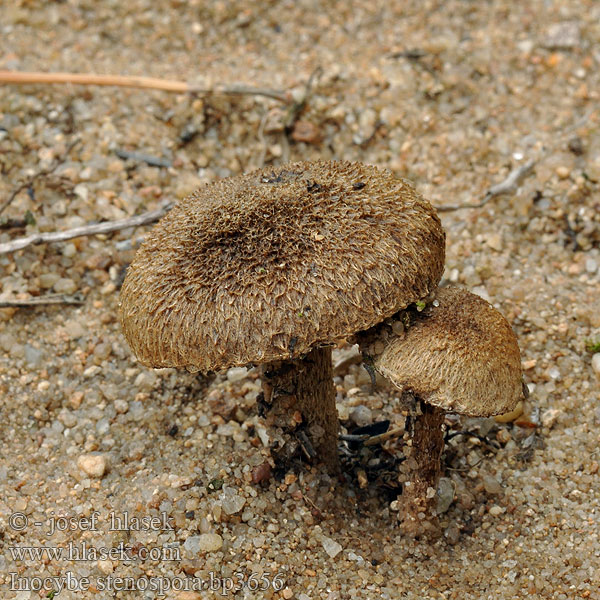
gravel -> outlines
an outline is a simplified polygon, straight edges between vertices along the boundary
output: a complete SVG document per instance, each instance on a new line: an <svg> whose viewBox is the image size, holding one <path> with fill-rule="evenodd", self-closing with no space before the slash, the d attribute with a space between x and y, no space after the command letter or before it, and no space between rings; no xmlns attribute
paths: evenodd
<svg viewBox="0 0 600 600"><path fill-rule="evenodd" d="M339 2L315 8L311 2L131 2L127 3L15 2L0 6L0 69L113 73L183 79L207 88L239 84L284 90L301 100L311 72L322 67L295 125L285 134L286 107L274 100L255 95L188 97L152 91L68 86L0 86L0 203L19 190L0 217L0 244L27 235L136 215L182 197L206 181L285 160L344 158L379 165L408 178L437 206L478 203L514 169L535 159L535 167L512 192L492 198L483 207L441 213L448 241L445 281L463 285L489 299L509 319L519 338L529 399L507 420L447 418L448 428L473 434L455 435L446 446L439 500L441 537L432 541L405 539L398 530L397 472L386 479L385 460L406 458L406 410L396 392L379 379L376 392L349 345L335 351L337 403L344 431L388 419L399 435L359 455L360 468L335 481L312 466L277 468L269 451L270 433L261 424L255 403L261 388L256 369L234 369L210 378L168 369L153 371L138 364L125 344L116 320L119 284L134 252L117 245L144 236L145 227L33 247L0 256L0 300L26 299L47 294L81 294L85 304L0 310L0 592L5 600L42 598L48 592L11 588L11 572L26 581L67 575L91 584L86 591L62 589L59 599L159 598L157 589L119 591L100 589L109 576L130 578L139 585L213 581L213 590L166 590L168 600L233 597L233 584L244 583L236 598L358 599L600 598L599 357L585 348L600 341L600 137L598 133L600 5L592 0L544 2L439 3ZM130 547L130 556L18 558L14 548L50 546L61 549L84 543L92 549ZM130 518L129 532L111 528L111 518ZM158 167L138 159L153 156Z"/></svg>

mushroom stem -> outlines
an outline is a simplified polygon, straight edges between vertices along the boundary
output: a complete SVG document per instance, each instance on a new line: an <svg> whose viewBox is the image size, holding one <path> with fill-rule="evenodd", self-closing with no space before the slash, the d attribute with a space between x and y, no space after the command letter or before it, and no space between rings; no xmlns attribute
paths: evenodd
<svg viewBox="0 0 600 600"><path fill-rule="evenodd" d="M417 409L421 413L413 418L412 452L410 459L412 467L403 491L404 509L402 517L402 528L406 533L417 536L426 533L435 531L437 518L434 511L437 497L436 492L441 470L440 460L444 445L444 439L442 427L445 413L443 409L433 406L415 398Z"/></svg>
<svg viewBox="0 0 600 600"><path fill-rule="evenodd" d="M335 396L330 347L314 349L302 358L275 362L262 366L262 384L265 403L269 406L267 424L279 426L286 433L291 433L299 427L303 425L301 432L296 431L295 437L308 439L309 444L303 444L304 454L309 457L314 449L318 461L323 462L331 473L338 473L340 469L337 445L339 424L335 404ZM299 437L298 433L306 434Z"/></svg>

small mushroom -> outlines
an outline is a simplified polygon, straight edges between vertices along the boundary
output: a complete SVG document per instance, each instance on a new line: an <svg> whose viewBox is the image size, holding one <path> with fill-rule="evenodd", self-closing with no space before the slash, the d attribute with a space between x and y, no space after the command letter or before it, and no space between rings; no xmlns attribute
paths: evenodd
<svg viewBox="0 0 600 600"><path fill-rule="evenodd" d="M397 336L387 328L361 335L371 345L373 336L378 335L385 340L385 350L373 359L374 368L390 380L396 386L415 400L414 413L412 417L412 450L410 458L413 468L403 490L405 509L402 513L404 531L416 535L435 528L434 503L441 468L440 459L444 444L443 429L444 416L447 411L472 416L490 416L511 411L522 397L522 375L519 349L515 335L506 319L485 300L461 288L438 288L434 301L421 310L406 310L402 315L406 329Z"/></svg>
<svg viewBox="0 0 600 600"><path fill-rule="evenodd" d="M120 294L120 323L131 348L143 364L154 367L179 367L194 371L216 371L236 366L261 365L264 400L271 424L292 432L307 456L314 454L333 472L338 471L337 424L330 346L378 323L428 295L437 287L443 271L445 235L433 206L417 194L410 183L374 167L357 163L320 161L294 163L275 168L271 167L208 184L173 208L148 235L129 268Z"/></svg>

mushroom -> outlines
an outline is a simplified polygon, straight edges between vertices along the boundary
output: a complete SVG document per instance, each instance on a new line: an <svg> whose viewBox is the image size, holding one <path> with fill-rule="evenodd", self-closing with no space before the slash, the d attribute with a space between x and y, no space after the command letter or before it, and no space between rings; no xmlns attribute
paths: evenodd
<svg viewBox="0 0 600 600"><path fill-rule="evenodd" d="M482 417L505 413L513 409L523 395L522 373L519 348L515 335L506 319L484 299L460 288L445 287L437 290L433 302L426 306L421 305L402 312L397 319L358 336L361 347L366 354L376 338L383 346L382 354L372 357L374 368L413 400L412 429L412 450L408 460L413 465L403 489L404 510L401 514L405 531L416 535L435 529L434 500L441 469L440 460L444 444L443 427L445 412Z"/></svg>
<svg viewBox="0 0 600 600"><path fill-rule="evenodd" d="M386 319L408 305L428 296L437 287L443 271L445 235L433 206L417 194L409 182L377 168L358 163L323 161L294 163L275 168L271 167L209 183L176 205L148 235L128 269L120 296L120 325L133 351L143 364L152 367L177 367L206 373L237 366L260 365L264 399L271 423L300 437L305 452L313 450L332 472L339 470L337 444L338 425L331 362L331 346Z"/></svg>

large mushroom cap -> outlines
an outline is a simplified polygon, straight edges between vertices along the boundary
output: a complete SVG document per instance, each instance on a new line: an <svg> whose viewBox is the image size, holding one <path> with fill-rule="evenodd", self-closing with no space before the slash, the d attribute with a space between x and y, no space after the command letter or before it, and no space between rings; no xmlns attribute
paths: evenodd
<svg viewBox="0 0 600 600"><path fill-rule="evenodd" d="M370 327L435 290L443 272L445 235L433 207L415 192L410 183L376 168L354 162L298 162L275 168L267 168L208 184L181 202L153 228L129 268L120 295L120 321L127 340L142 363L155 367L180 367L204 371L268 362L305 354L314 346L332 343Z"/></svg>
<svg viewBox="0 0 600 600"><path fill-rule="evenodd" d="M482 298L459 288L440 288L436 294L436 302L414 317L414 321L405 332L388 340L383 353L374 359L376 369L401 389L411 391L423 401L450 411L473 416L488 416L513 410L522 395L522 376L520 354L516 337L506 319L492 306Z"/></svg>

